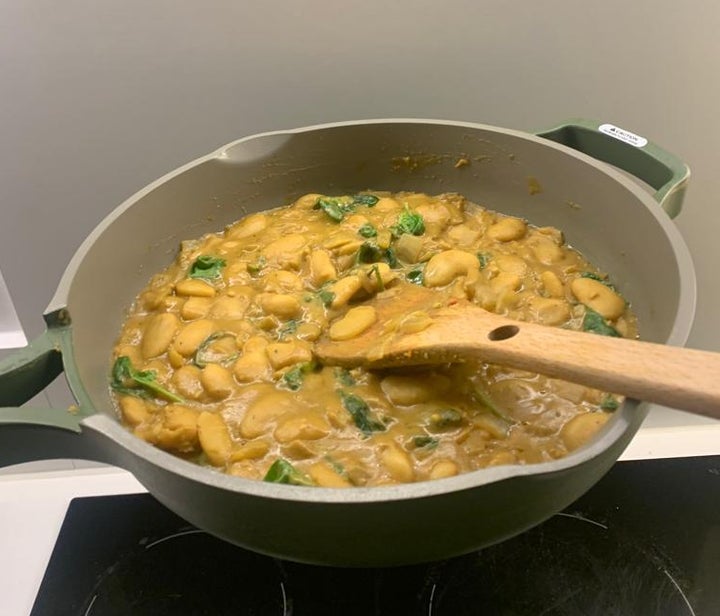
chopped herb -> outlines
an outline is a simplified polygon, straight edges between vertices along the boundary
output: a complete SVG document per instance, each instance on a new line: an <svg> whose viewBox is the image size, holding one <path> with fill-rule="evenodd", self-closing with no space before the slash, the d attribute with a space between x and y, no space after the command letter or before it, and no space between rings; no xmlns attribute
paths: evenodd
<svg viewBox="0 0 720 616"><path fill-rule="evenodd" d="M409 207L406 205L404 210L399 216L396 224L392 226L392 232L397 237L405 233L417 236L422 235L425 231L425 226L423 218L421 215L410 211Z"/></svg>
<svg viewBox="0 0 720 616"><path fill-rule="evenodd" d="M356 204L364 205L368 207L372 207L378 203L379 198L374 195L368 194L357 194L353 196L353 203Z"/></svg>
<svg viewBox="0 0 720 616"><path fill-rule="evenodd" d="M119 393L145 398L154 396L172 402L180 403L185 402L183 398L163 388L157 381L155 370L139 371L134 369L129 358L121 355L114 363L111 374L111 388Z"/></svg>
<svg viewBox="0 0 720 616"><path fill-rule="evenodd" d="M615 397L610 394L606 394L603 398L600 403L600 409L608 411L613 411L619 408L619 401Z"/></svg>
<svg viewBox="0 0 720 616"><path fill-rule="evenodd" d="M277 335L279 340L283 340L286 336L290 335L295 334L301 321L293 319L288 321L284 323L279 327L278 326Z"/></svg>
<svg viewBox="0 0 720 616"><path fill-rule="evenodd" d="M221 276L221 269L226 266L226 261L221 258L208 255L200 255L194 262L190 268L188 276L191 278L213 279Z"/></svg>
<svg viewBox="0 0 720 616"><path fill-rule="evenodd" d="M491 259L491 257L490 253L484 252L478 252L477 255L480 265L480 269L484 269L487 265Z"/></svg>
<svg viewBox="0 0 720 616"><path fill-rule="evenodd" d="M598 313L589 307L585 305L585 314L582 323L582 328L584 331L602 335L617 337L623 337L615 328L608 324L606 320Z"/></svg>
<svg viewBox="0 0 720 616"><path fill-rule="evenodd" d="M385 425L381 422L371 416L371 412L367 403L360 397L354 394L345 392L341 390L339 392L343 405L352 417L355 424L363 433L368 434L375 431L385 431Z"/></svg>
<svg viewBox="0 0 720 616"><path fill-rule="evenodd" d="M398 264L397 258L394 250L391 247L386 249L384 254L383 259L391 268L397 268Z"/></svg>
<svg viewBox="0 0 720 616"><path fill-rule="evenodd" d="M312 361L298 364L286 372L284 374L282 378L284 383L290 390L295 391L301 387L306 375L314 371L317 367L316 362Z"/></svg>
<svg viewBox="0 0 720 616"><path fill-rule="evenodd" d="M299 471L289 462L282 458L278 458L269 468L263 480L267 482L303 486L314 486L315 484L309 476Z"/></svg>
<svg viewBox="0 0 720 616"><path fill-rule="evenodd" d="M438 439L427 435L418 435L413 437L412 441L414 446L417 448L433 449L437 447L439 443Z"/></svg>
<svg viewBox="0 0 720 616"><path fill-rule="evenodd" d="M433 427L439 429L458 426L463 423L463 415L458 411L452 408L448 408L437 411L430 416L430 421Z"/></svg>
<svg viewBox="0 0 720 616"><path fill-rule="evenodd" d="M331 291L325 289L321 289L317 294L321 302L327 307L331 305L335 298L335 293Z"/></svg>
<svg viewBox="0 0 720 616"><path fill-rule="evenodd" d="M334 373L336 379L344 386L352 386L357 383L349 370L345 368L341 368L337 367Z"/></svg>
<svg viewBox="0 0 720 616"><path fill-rule="evenodd" d="M193 362L197 367L203 368L209 363L213 363L226 364L234 360L239 355L235 352L231 353L215 352L211 349L212 344L218 340L226 338L235 338L235 333L220 331L212 334L202 341L198 347L194 355Z"/></svg>
<svg viewBox="0 0 720 616"><path fill-rule="evenodd" d="M416 269L409 271L406 275L406 279L410 282L414 284L422 286L424 282L424 271L421 267L420 269Z"/></svg>
<svg viewBox="0 0 720 616"><path fill-rule="evenodd" d="M371 238L377 236L377 231L373 225L369 223L364 223L358 230L359 235L365 238Z"/></svg>

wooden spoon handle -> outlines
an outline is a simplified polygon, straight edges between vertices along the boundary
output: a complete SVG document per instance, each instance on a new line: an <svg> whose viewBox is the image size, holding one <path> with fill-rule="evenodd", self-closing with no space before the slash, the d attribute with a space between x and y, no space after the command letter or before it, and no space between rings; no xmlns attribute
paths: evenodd
<svg viewBox="0 0 720 616"><path fill-rule="evenodd" d="M574 331L515 321L490 315L481 309L466 309L445 319L438 315L437 329L433 327L412 337L413 352L432 354L435 347L445 357L476 357L486 362L502 364L559 378L607 391L720 419L720 354L709 352Z"/></svg>

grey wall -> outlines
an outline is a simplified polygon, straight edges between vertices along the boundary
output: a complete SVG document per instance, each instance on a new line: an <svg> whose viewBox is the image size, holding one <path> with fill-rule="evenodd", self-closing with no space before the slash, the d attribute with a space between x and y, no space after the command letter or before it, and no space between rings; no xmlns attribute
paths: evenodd
<svg viewBox="0 0 720 616"><path fill-rule="evenodd" d="M691 345L720 351L720 331L715 322L720 293L714 269L720 258L717 155L720 129L716 111L720 105L720 6L717 2L609 1L593 3L559 0L539 2L463 1L415 1L195 2L131 0L65 1L0 0L0 266L29 336L42 331L41 314L73 252L92 227L125 198L161 174L232 139L261 131L336 120L389 116L454 118L532 130L574 116L597 118L643 134L683 157L693 168L693 181L679 225L696 260L700 284L700 306Z"/></svg>

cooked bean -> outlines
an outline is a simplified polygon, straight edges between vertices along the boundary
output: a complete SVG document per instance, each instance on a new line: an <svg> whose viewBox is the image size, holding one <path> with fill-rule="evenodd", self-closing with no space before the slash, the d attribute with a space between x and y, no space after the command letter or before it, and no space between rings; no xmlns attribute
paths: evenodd
<svg viewBox="0 0 720 616"><path fill-rule="evenodd" d="M177 316L171 313L161 313L151 317L143 336L142 347L142 354L147 359L159 356L165 352L168 348L179 327L179 320Z"/></svg>
<svg viewBox="0 0 720 616"><path fill-rule="evenodd" d="M488 228L487 233L488 237L503 242L521 239L525 234L527 230L527 223L521 219L513 217L503 217Z"/></svg>
<svg viewBox="0 0 720 616"><path fill-rule="evenodd" d="M262 440L254 440L246 443L233 449L229 456L229 462L237 462L243 460L248 460L262 458L267 454L270 448L270 444L266 441Z"/></svg>
<svg viewBox="0 0 720 616"><path fill-rule="evenodd" d="M539 262L548 265L557 263L563 259L564 252L560 246L550 239L542 238L536 238L532 245L532 251Z"/></svg>
<svg viewBox="0 0 720 616"><path fill-rule="evenodd" d="M452 249L442 252L432 257L427 264L424 275L424 285L430 287L438 287L447 285L460 276L467 275L472 271L478 272L480 264L476 255L462 250Z"/></svg>
<svg viewBox="0 0 720 616"><path fill-rule="evenodd" d="M394 442L391 442L384 445L381 450L380 457L380 462L387 471L392 479L396 481L406 483L414 480L414 467L409 455Z"/></svg>
<svg viewBox="0 0 720 616"><path fill-rule="evenodd" d="M440 460L433 465L429 474L431 479L439 479L454 476L459 474L459 467L453 460Z"/></svg>
<svg viewBox="0 0 720 616"><path fill-rule="evenodd" d="M314 440L322 438L329 434L331 427L327 421L322 417L318 415L309 413L303 413L290 416L278 423L273 436L281 443L288 443L294 440Z"/></svg>
<svg viewBox="0 0 720 616"><path fill-rule="evenodd" d="M175 285L175 292L179 295L183 296L206 297L213 297L217 294L215 288L203 281L198 279L186 279L179 282Z"/></svg>
<svg viewBox="0 0 720 616"><path fill-rule="evenodd" d="M306 244L306 238L301 234L293 233L276 240L267 245L262 251L262 255L270 262L278 265L282 267L291 267L298 270L303 258L303 254L302 250Z"/></svg>
<svg viewBox="0 0 720 616"><path fill-rule="evenodd" d="M355 275L351 275L340 279L329 287L329 291L333 293L334 297L331 303L331 308L339 308L345 306L350 300L362 287L362 283L359 276Z"/></svg>
<svg viewBox="0 0 720 616"><path fill-rule="evenodd" d="M312 284L317 287L337 277L337 272L335 267L332 262L330 255L326 250L315 250L310 255L310 273Z"/></svg>
<svg viewBox="0 0 720 616"><path fill-rule="evenodd" d="M540 324L555 326L560 325L568 321L571 315L569 304L564 299L550 298L546 298L537 296L533 296L529 301L531 308L534 312L535 318Z"/></svg>
<svg viewBox="0 0 720 616"><path fill-rule="evenodd" d="M329 331L329 335L332 340L347 340L358 336L370 327L377 319L377 314L375 308L371 306L358 306L351 309L340 319L332 324Z"/></svg>
<svg viewBox="0 0 720 616"><path fill-rule="evenodd" d="M316 193L309 193L297 199L294 203L295 206L301 209L312 209L318 201L323 195Z"/></svg>
<svg viewBox="0 0 720 616"><path fill-rule="evenodd" d="M381 382L381 388L383 392L392 403L401 406L407 406L425 402L447 390L450 385L449 379L440 375L435 376L419 374L410 376L400 375L391 375L384 378Z"/></svg>
<svg viewBox="0 0 720 616"><path fill-rule="evenodd" d="M202 369L200 376L201 383L205 391L212 397L216 399L222 399L226 398L234 391L236 386L231 373L228 369L218 364L210 363Z"/></svg>
<svg viewBox="0 0 720 616"><path fill-rule="evenodd" d="M553 271L545 270L540 275L541 282L547 294L551 297L556 298L560 298L564 297L564 286L558 277Z"/></svg>
<svg viewBox="0 0 720 616"><path fill-rule="evenodd" d="M232 445L232 441L226 425L222 417L218 414L207 412L201 412L197 419L198 438L201 448L212 465L223 467L228 459Z"/></svg>
<svg viewBox="0 0 720 616"><path fill-rule="evenodd" d="M570 286L571 290L579 302L588 306L607 319L613 320L622 315L625 310L626 305L624 299L607 286L601 282L590 278L580 277L573 280Z"/></svg>
<svg viewBox="0 0 720 616"><path fill-rule="evenodd" d="M208 336L214 332L216 326L213 321L205 319L201 319L192 322L184 326L177 335L173 343L175 349L184 357L188 357L194 354L199 346Z"/></svg>
<svg viewBox="0 0 720 616"><path fill-rule="evenodd" d="M517 274L501 271L497 276L490 280L489 284L492 290L499 294L506 290L515 291L521 287L522 283L522 279Z"/></svg>
<svg viewBox="0 0 720 616"><path fill-rule="evenodd" d="M347 488L352 486L349 480L341 475L332 467L327 463L322 461L311 465L307 469L308 474L318 486L336 488Z"/></svg>
<svg viewBox="0 0 720 616"><path fill-rule="evenodd" d="M312 354L309 344L300 340L293 340L295 341L272 343L268 344L266 350L267 356L274 370L278 370L294 364L309 362L312 358Z"/></svg>
<svg viewBox="0 0 720 616"><path fill-rule="evenodd" d="M226 236L229 239L239 239L246 238L261 232L267 228L269 222L266 214L252 214L239 222L230 226L227 231Z"/></svg>
<svg viewBox="0 0 720 616"><path fill-rule="evenodd" d="M295 296L287 294L271 293L262 293L257 296L257 302L266 314L271 314L283 319L291 319L299 316L302 311L302 307L299 301Z"/></svg>
<svg viewBox="0 0 720 616"><path fill-rule="evenodd" d="M197 400L201 399L204 393L204 389L201 380L201 370L197 366L191 365L184 365L176 369L171 380L175 388L180 395L187 399Z"/></svg>
<svg viewBox="0 0 720 616"><path fill-rule="evenodd" d="M123 396L119 399L119 403L123 418L132 428L146 421L151 415L151 414L146 402L142 399L134 396Z"/></svg>
<svg viewBox="0 0 720 616"><path fill-rule="evenodd" d="M561 437L568 451L573 451L590 440L609 419L609 415L601 412L591 412L578 415L569 420L563 427L561 431Z"/></svg>
<svg viewBox="0 0 720 616"><path fill-rule="evenodd" d="M206 317L213 303L213 299L209 297L189 297L183 305L180 313L183 319L188 320L192 320Z"/></svg>
<svg viewBox="0 0 720 616"><path fill-rule="evenodd" d="M239 428L241 434L244 438L251 439L255 438L269 431L276 420L284 414L292 412L296 408L295 401L283 393L274 391L269 391L264 395L259 397L249 404L243 418L240 423Z"/></svg>
<svg viewBox="0 0 720 616"><path fill-rule="evenodd" d="M223 296L218 298L213 302L208 314L209 318L220 319L226 319L235 320L242 319L249 304L249 299L244 296Z"/></svg>
<svg viewBox="0 0 720 616"><path fill-rule="evenodd" d="M168 449L181 453L188 453L197 449L198 445L197 423L198 411L182 405L172 404L164 407L160 417L160 422L154 426L153 437L155 444L164 449Z"/></svg>

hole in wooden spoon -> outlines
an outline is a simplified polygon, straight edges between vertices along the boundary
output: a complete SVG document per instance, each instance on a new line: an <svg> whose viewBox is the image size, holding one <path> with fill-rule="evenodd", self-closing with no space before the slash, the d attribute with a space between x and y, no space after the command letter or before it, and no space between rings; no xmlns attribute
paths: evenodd
<svg viewBox="0 0 720 616"><path fill-rule="evenodd" d="M493 330L488 333L488 338L492 341L499 341L511 338L516 335L519 331L519 327L515 325L506 325L497 328Z"/></svg>

